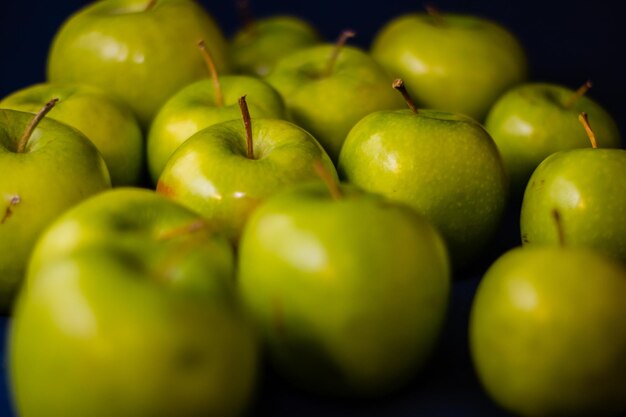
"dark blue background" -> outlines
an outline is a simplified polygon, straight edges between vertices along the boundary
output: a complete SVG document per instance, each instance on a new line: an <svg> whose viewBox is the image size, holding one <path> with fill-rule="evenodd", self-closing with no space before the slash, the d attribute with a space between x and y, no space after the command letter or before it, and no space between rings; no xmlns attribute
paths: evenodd
<svg viewBox="0 0 626 417"><path fill-rule="evenodd" d="M469 12L491 18L510 28L521 40L528 51L532 80L557 82L575 88L590 78L595 84L590 94L607 108L616 118L622 132L626 132L626 70L624 63L626 32L622 27L624 16L620 7L609 1L574 1L562 2L545 0L507 1L440 1L435 4L443 11ZM450 316L440 346L428 368L407 387L387 398L361 402L333 400L313 397L290 386L268 369L265 375L254 415L269 414L277 416L301 416L495 416L506 415L488 399L478 384L472 368L467 347L467 319L475 289L484 270L491 260L508 248L518 243L516 207L511 207L495 242L475 269L458 277L454 287ZM52 38L64 19L87 2L79 0L65 0L54 2L43 0L16 1L0 0L0 97L20 88L44 80L46 54ZM382 2L327 0L256 0L252 7L258 16L288 12L304 17L314 24L327 39L332 40L343 28L352 28L359 33L354 43L368 48L375 33L387 21L398 14L417 10L422 2L389 0ZM202 1L220 23L226 34L231 35L239 24L232 1ZM0 379L0 416L11 416L6 381ZM0 319L0 357L4 357L4 348L8 319Z"/></svg>

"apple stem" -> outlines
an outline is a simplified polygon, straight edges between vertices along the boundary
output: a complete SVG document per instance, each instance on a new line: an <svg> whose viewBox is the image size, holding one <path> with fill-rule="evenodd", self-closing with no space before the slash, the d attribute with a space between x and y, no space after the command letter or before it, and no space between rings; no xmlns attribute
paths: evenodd
<svg viewBox="0 0 626 417"><path fill-rule="evenodd" d="M254 159L254 153L252 131L251 119L245 95L239 98L239 104L244 124L246 134L247 152L247 159Z"/></svg>
<svg viewBox="0 0 626 417"><path fill-rule="evenodd" d="M593 85L591 81L587 80L581 87L579 87L566 103L564 105L565 108L568 109L572 107L580 98L586 94Z"/></svg>
<svg viewBox="0 0 626 417"><path fill-rule="evenodd" d="M346 44L349 39L354 37L357 34L351 30L345 30L341 32L341 33L336 42L330 57L329 58L324 74L326 76L332 75L333 70L340 53L342 49Z"/></svg>
<svg viewBox="0 0 626 417"><path fill-rule="evenodd" d="M181 236L190 234L200 230L206 229L208 225L204 220L198 219L188 224L160 233L156 240L167 240Z"/></svg>
<svg viewBox="0 0 626 417"><path fill-rule="evenodd" d="M403 79L397 79L392 83L392 87L401 93L408 106L414 114L418 114L418 109L415 104L407 90L404 83Z"/></svg>
<svg viewBox="0 0 626 417"><path fill-rule="evenodd" d="M242 24L244 29L250 29L254 27L255 20L254 20L250 4L248 0L236 0L236 6L240 20Z"/></svg>
<svg viewBox="0 0 626 417"><path fill-rule="evenodd" d="M223 94L216 67L214 61L210 52L206 46L205 40L201 40L198 42L198 46L205 61L213 82L215 93L216 101L216 105L221 108L224 104Z"/></svg>
<svg viewBox="0 0 626 417"><path fill-rule="evenodd" d="M12 196L9 202L9 204L5 211L4 215L0 221L0 224L4 224L9 217L13 214L12 208L21 202L21 199L19 195L15 195L13 196Z"/></svg>
<svg viewBox="0 0 626 417"><path fill-rule="evenodd" d="M552 213L555 223L557 230L558 237L558 241L560 246L565 246L565 238L563 226L561 217L560 212L556 209L552 209Z"/></svg>
<svg viewBox="0 0 626 417"><path fill-rule="evenodd" d="M150 0L148 4L146 6L145 11L148 11L154 8L158 1L159 0Z"/></svg>
<svg viewBox="0 0 626 417"><path fill-rule="evenodd" d="M592 129L589 123L588 116L586 112L581 112L578 118L579 120L582 124L586 131L592 146L594 149L598 148L597 140L596 139L595 134Z"/></svg>
<svg viewBox="0 0 626 417"><path fill-rule="evenodd" d="M343 195L340 188L338 183L332 175L324 166L320 160L315 160L313 164L314 169L316 173L324 182L329 191L330 194L334 200L339 200L343 198Z"/></svg>
<svg viewBox="0 0 626 417"><path fill-rule="evenodd" d="M439 9L435 6L431 4L427 4L424 6L427 13L432 19L435 25L438 26L445 26L445 21Z"/></svg>
<svg viewBox="0 0 626 417"><path fill-rule="evenodd" d="M54 98L44 105L44 106L34 117L29 124L19 140L17 146L17 153L23 153L33 132L39 123L46 115L56 104L59 100L58 98Z"/></svg>

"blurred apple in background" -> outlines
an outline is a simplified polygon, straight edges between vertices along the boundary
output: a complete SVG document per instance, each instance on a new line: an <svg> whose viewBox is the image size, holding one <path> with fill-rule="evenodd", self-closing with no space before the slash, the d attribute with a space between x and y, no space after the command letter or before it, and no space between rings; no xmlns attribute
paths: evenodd
<svg viewBox="0 0 626 417"><path fill-rule="evenodd" d="M23 417L50 416L100 416L139 417L158 416L241 415L251 402L257 374L257 343L252 328L240 311L234 290L234 254L227 240L214 232L198 215L148 190L118 189L87 200L66 213L52 225L40 242L34 266L29 269L28 283L17 304L9 338L9 366L12 389L17 411Z"/></svg>
<svg viewBox="0 0 626 417"><path fill-rule="evenodd" d="M93 3L78 11L67 19L54 38L48 57L48 80L55 83L65 82L97 85L124 100L136 114L144 128L148 127L155 113L170 96L189 83L206 77L207 73L203 61L196 48L197 41L204 39L220 70L228 70L227 43L219 27L208 13L194 0L108 0Z"/></svg>
<svg viewBox="0 0 626 417"><path fill-rule="evenodd" d="M530 83L519 86L509 91L498 100L490 111L485 126L495 141L501 154L511 180L513 197L521 199L529 178L534 170L546 157L557 151L590 146L588 138L578 121L578 115L585 111L591 119L599 141L599 146L603 148L620 147L620 134L614 120L603 108L589 97L584 95L592 85L588 82L576 91L555 84L543 83Z"/></svg>
<svg viewBox="0 0 626 417"><path fill-rule="evenodd" d="M465 114L479 121L483 120L492 104L508 89L527 79L527 65L525 53L522 46L513 35L497 23L477 16L441 13L429 7L429 13L415 13L403 15L389 21L377 34L372 45L372 56L385 67L392 77L404 79L418 106Z"/></svg>
<svg viewBox="0 0 626 417"><path fill-rule="evenodd" d="M194 210L222 227L234 242L238 241L242 228L251 212L266 198L284 188L317 177L312 167L314 161L319 161L336 176L335 169L329 157L314 137L301 128L287 121L275 119L251 119L243 96L240 101L244 121L234 120L214 125L198 132L178 148L168 161L157 184L157 191Z"/></svg>
<svg viewBox="0 0 626 417"><path fill-rule="evenodd" d="M446 248L438 232L422 217L406 206L390 202L379 196L361 191L351 186L330 185L331 193L320 181L295 186L270 198L254 212L244 230L239 250L238 283L244 304L263 335L272 359L290 379L312 390L336 395L377 396L397 388L424 366L437 343L447 310L450 287L450 270Z"/></svg>
<svg viewBox="0 0 626 417"><path fill-rule="evenodd" d="M392 80L379 65L367 54L360 49L344 45L348 38L354 35L351 31L344 31L336 45L322 45L309 48L291 54L278 61L274 69L265 79L280 92L294 121L312 134L320 143L335 162L338 157L342 144L353 125L366 115L375 111L402 107L402 100L387 87Z"/></svg>
<svg viewBox="0 0 626 417"><path fill-rule="evenodd" d="M469 266L491 238L499 224L506 205L508 184L501 158L493 140L480 124L468 117L460 114L426 109L417 109L409 97L402 80L396 80L393 85L404 94L411 109L375 112L365 117L352 128L341 151L338 167L340 175L348 181L368 191L382 194L390 199L408 204L427 218L440 230L448 245L454 265L460 267Z"/></svg>
<svg viewBox="0 0 626 417"><path fill-rule="evenodd" d="M42 83L22 89L11 94L0 101L0 108L5 108L35 113L51 99L57 97L59 101L47 116L62 122L79 130L92 141L104 158L110 173L113 186L138 185L143 158L144 147L141 129L131 110L124 104L98 88L84 85Z"/></svg>
<svg viewBox="0 0 626 417"><path fill-rule="evenodd" d="M105 190L111 187L109 173L105 163L97 149L82 133L59 122L45 118L45 114L54 106L57 100L52 100L35 115L18 111L0 109L0 312L8 312L25 273L26 264L36 240L45 227L65 210L91 195Z"/></svg>

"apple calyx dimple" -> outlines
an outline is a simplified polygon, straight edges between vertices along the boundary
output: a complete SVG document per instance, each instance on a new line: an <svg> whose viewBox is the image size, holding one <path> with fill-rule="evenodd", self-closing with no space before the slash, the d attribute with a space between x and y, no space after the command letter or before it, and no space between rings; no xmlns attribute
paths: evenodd
<svg viewBox="0 0 626 417"><path fill-rule="evenodd" d="M217 71L212 55L208 49L204 40L200 40L198 43L198 46L205 61L211 77L214 87L215 92L216 104L218 107L222 107L224 105L223 94Z"/></svg>
<svg viewBox="0 0 626 417"><path fill-rule="evenodd" d="M316 173L322 180L325 184L331 196L335 200L339 200L343 198L343 193L342 193L338 183L332 175L324 166L320 159L313 162L313 167Z"/></svg>
<svg viewBox="0 0 626 417"><path fill-rule="evenodd" d="M588 116L586 112L581 112L583 113L580 113L578 118L579 120L582 124L586 131L592 146L592 148L597 149L598 147L597 141L594 133L589 123Z"/></svg>
<svg viewBox="0 0 626 417"><path fill-rule="evenodd" d="M347 29L342 31L336 42L331 54L328 60L327 65L325 70L322 74L322 77L328 77L332 75L335 65L341 51L346 44L349 39L354 37L356 34L354 31Z"/></svg>
<svg viewBox="0 0 626 417"><path fill-rule="evenodd" d="M24 153L26 149L29 140L33 132L39 123L46 115L56 104L59 100L58 98L54 98L46 103L42 109L36 114L27 127L20 138L17 145L16 152L19 153Z"/></svg>
<svg viewBox="0 0 626 417"><path fill-rule="evenodd" d="M403 79L398 78L392 83L392 87L401 93L408 106L414 114L418 114L418 109L407 90L404 83Z"/></svg>
<svg viewBox="0 0 626 417"><path fill-rule="evenodd" d="M11 216L13 213L13 208L21 202L21 199L19 195L15 195L11 197L11 198L3 216L0 220L0 224L4 224Z"/></svg>
<svg viewBox="0 0 626 417"><path fill-rule="evenodd" d="M591 81L587 80L582 86L577 89L564 105L565 110L566 109L570 109L582 96L584 96L593 85Z"/></svg>
<svg viewBox="0 0 626 417"><path fill-rule="evenodd" d="M241 112L245 130L246 138L247 150L246 155L248 159L254 159L254 152L252 132L251 119L249 111L246 100L246 95L240 97L238 101Z"/></svg>
<svg viewBox="0 0 626 417"><path fill-rule="evenodd" d="M565 247L565 235L560 212L555 208L552 211L552 215L554 220L557 232L558 238L558 242L561 247Z"/></svg>

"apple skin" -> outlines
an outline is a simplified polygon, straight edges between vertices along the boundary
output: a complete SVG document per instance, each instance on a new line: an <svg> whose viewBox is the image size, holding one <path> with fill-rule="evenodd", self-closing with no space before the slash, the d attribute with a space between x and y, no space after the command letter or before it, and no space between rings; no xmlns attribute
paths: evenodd
<svg viewBox="0 0 626 417"><path fill-rule="evenodd" d="M417 114L407 110L377 112L364 117L350 132L345 142L339 159L338 170L341 177L363 189L409 205L422 214L438 228L446 240L454 265L463 268L467 266L485 246L499 225L507 200L508 180L497 148L488 134L477 122L463 115L432 110L419 110Z"/></svg>
<svg viewBox="0 0 626 417"><path fill-rule="evenodd" d="M289 122L276 119L253 119L251 124L254 147L254 159L247 158L247 145L243 122L238 119L214 125L197 133L179 147L168 161L157 184L157 191L201 214L222 227L226 234L236 243L248 217L263 200L280 190L297 183L317 178L313 163L318 160L333 177L337 177L336 171L330 159L322 147L308 132Z"/></svg>
<svg viewBox="0 0 626 417"><path fill-rule="evenodd" d="M235 257L230 242L210 227L186 230L188 226L204 222L199 215L147 189L119 188L90 198L67 211L50 226L39 240L28 269L27 285L17 305L9 340L9 356L11 383L17 408L21 416L157 416L240 415L250 403L256 379L258 356L258 344L252 328L240 309L236 297L234 277ZM90 388L84 395L77 395L87 383Z"/></svg>
<svg viewBox="0 0 626 417"><path fill-rule="evenodd" d="M321 42L320 36L310 24L303 20L293 16L282 15L253 20L253 24L238 31L232 39L230 47L233 71L263 77L267 76L273 69L277 61L283 57Z"/></svg>
<svg viewBox="0 0 626 417"><path fill-rule="evenodd" d="M348 396L380 395L401 385L424 365L437 342L447 309L450 287L450 271L446 248L440 235L428 222L407 206L392 203L379 196L363 192L351 186L342 186L343 199L333 200L324 186L318 182L299 185L273 196L254 212L244 230L239 250L238 287L245 307L263 335L271 357L292 380L315 391Z"/></svg>
<svg viewBox="0 0 626 417"><path fill-rule="evenodd" d="M364 116L375 111L405 107L402 99L390 86L393 80L368 54L354 47L346 46L341 49L331 76L322 76L335 45L320 45L296 52L278 61L273 71L265 79L280 92L284 99L291 117L295 123L307 130L318 140L333 160L337 160L342 144L351 128Z"/></svg>
<svg viewBox="0 0 626 417"><path fill-rule="evenodd" d="M54 38L48 57L47 77L49 81L90 84L100 87L124 100L133 110L143 126L147 128L155 113L169 97L184 86L207 76L207 68L197 47L198 40L204 40L220 72L228 71L227 43L221 31L210 15L197 2L190 0L159 0L151 10L146 10L149 0L113 0L92 3L74 14L66 20Z"/></svg>
<svg viewBox="0 0 626 417"><path fill-rule="evenodd" d="M523 48L513 35L500 25L485 19L469 15L441 14L442 23L438 24L433 17L422 13L402 15L388 22L375 37L371 51L373 57L384 66L391 75L404 80L411 95L419 106L465 114L479 121L483 120L492 104L507 90L527 78L527 63Z"/></svg>
<svg viewBox="0 0 626 417"><path fill-rule="evenodd" d="M598 140L599 146L603 148L620 148L620 134L614 120L601 106L587 96L580 97L569 107L565 107L575 92L570 89L557 85L545 83L527 83L519 86L507 92L495 103L487 118L485 126L495 141L501 154L510 177L514 194L520 198L534 169L548 156L558 151L589 146L589 140L578 119L578 115L583 112L587 113Z"/></svg>
<svg viewBox="0 0 626 417"><path fill-rule="evenodd" d="M626 203L626 183L621 179L626 178L626 150L588 148L557 152L545 159L537 168L530 179L522 203L520 221L522 240L523 245L553 245L559 242L558 230L554 225L553 210L559 211L565 241L568 246L577 246L588 247L611 255L626 262L626 219L623 214Z"/></svg>
<svg viewBox="0 0 626 417"><path fill-rule="evenodd" d="M475 367L485 389L498 404L517 415L533 417L562 415L573 416L616 416L626 412L626 305L626 269L617 261L589 249L562 247L531 247L514 249L504 255L490 268L480 284L472 307L470 323L470 346Z"/></svg>
<svg viewBox="0 0 626 417"><path fill-rule="evenodd" d="M129 108L103 91L94 87L82 85L41 83L27 87L11 94L0 101L0 108L4 108L35 113L41 109L49 100L56 97L59 101L47 116L69 125L79 130L93 142L102 155L109 169L113 186L134 185L138 184L143 157L143 139L140 126Z"/></svg>
<svg viewBox="0 0 626 417"><path fill-rule="evenodd" d="M23 279L27 261L36 240L45 227L64 211L87 197L110 188L110 178L105 162L93 144L80 132L57 121L45 118L41 121L33 132L24 153L19 154L15 152L18 140L33 118L33 114L12 110L0 109L0 295L0 311L6 312L10 307ZM20 201L12 206L10 201L17 197Z"/></svg>
<svg viewBox="0 0 626 417"><path fill-rule="evenodd" d="M152 180L156 183L168 159L181 144L198 131L215 124L222 122L241 118L241 111L237 101L241 96L246 95L249 111L252 118L286 118L285 106L281 96L277 91L264 81L247 76L231 76L227 75L219 77L224 101L224 105L217 107L216 102L214 85L212 80L202 80L185 87L169 99L158 112L151 126L147 141L148 163Z"/></svg>

